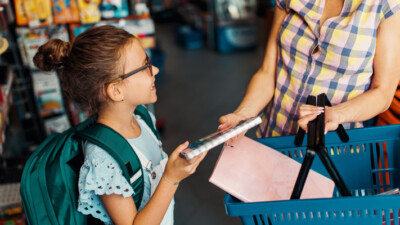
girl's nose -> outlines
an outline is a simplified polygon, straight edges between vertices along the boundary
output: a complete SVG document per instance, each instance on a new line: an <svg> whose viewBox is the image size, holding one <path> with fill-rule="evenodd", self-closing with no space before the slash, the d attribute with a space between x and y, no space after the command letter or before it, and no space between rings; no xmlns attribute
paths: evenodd
<svg viewBox="0 0 400 225"><path fill-rule="evenodd" d="M152 65L153 76L156 76L159 72L159 70L156 66Z"/></svg>

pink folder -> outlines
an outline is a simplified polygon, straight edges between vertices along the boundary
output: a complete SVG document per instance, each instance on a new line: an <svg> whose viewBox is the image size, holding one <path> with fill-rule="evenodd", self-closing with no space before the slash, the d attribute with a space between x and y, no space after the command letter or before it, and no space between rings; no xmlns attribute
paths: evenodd
<svg viewBox="0 0 400 225"><path fill-rule="evenodd" d="M273 149L247 137L244 137L224 147L220 155L209 181L233 196L244 202L272 201L281 200L289 200L299 172L301 164L296 161ZM330 179L312 170L310 170L300 199L319 198L327 198L332 197L334 188L334 182Z"/></svg>

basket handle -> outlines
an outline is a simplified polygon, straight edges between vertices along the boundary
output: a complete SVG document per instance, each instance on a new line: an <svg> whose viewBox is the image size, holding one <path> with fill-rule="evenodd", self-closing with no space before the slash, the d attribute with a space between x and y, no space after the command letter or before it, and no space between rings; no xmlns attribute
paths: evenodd
<svg viewBox="0 0 400 225"><path fill-rule="evenodd" d="M321 113L317 118L309 122L308 125L307 147L306 154L304 158L290 199L299 199L301 194L313 161L316 155L318 155L327 171L334 182L339 191L342 196L351 196L351 193L328 154L326 151L324 130L325 128L325 113ZM324 107L328 101L329 106L330 105L329 101L324 93L317 96L312 96L310 95L307 99L307 103L313 105ZM343 126L341 126L342 132L338 133L342 141L348 139L347 133L344 130ZM304 137L305 132L302 128L302 131L296 136L295 143L296 141L301 144L303 138L298 138L302 135ZM346 136L342 135L345 134Z"/></svg>
<svg viewBox="0 0 400 225"><path fill-rule="evenodd" d="M336 132L341 140L344 142L348 142L349 141L349 137L342 124L339 124L338 129L337 127ZM294 143L296 146L300 146L302 145L305 134L305 130L300 127L299 127L298 131L295 137ZM312 104L316 102L316 97L311 95L307 98L306 104ZM325 97L325 105L330 107L332 106L327 96L324 93L319 95L320 96L324 95Z"/></svg>

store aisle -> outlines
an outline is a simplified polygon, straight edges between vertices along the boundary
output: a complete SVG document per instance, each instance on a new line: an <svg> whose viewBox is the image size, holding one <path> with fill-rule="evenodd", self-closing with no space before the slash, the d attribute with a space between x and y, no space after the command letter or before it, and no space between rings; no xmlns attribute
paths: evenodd
<svg viewBox="0 0 400 225"><path fill-rule="evenodd" d="M174 43L173 24L156 24L156 35L163 49L166 53L165 69L164 73L156 78L158 101L155 105L155 112L158 119L163 119L166 123L163 138L165 151L169 153L173 151L175 147L187 140L192 141L216 131L219 117L234 110L238 105L245 91L246 86L251 76L261 64L265 45L265 27L261 20L260 25L260 43L258 48L252 51L232 54L221 54L211 49L205 48L197 50L187 50L180 48ZM198 168L196 173L181 183L176 195L175 218L175 225L241 225L240 219L226 215L223 202L225 193L208 181L222 147L218 147L210 151L202 163ZM254 138L254 129L247 134Z"/></svg>

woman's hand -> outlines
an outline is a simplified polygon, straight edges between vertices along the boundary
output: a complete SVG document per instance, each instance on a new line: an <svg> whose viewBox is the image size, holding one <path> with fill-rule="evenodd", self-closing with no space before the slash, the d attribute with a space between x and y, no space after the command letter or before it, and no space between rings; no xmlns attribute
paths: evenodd
<svg viewBox="0 0 400 225"><path fill-rule="evenodd" d="M234 112L223 116L219 118L219 122L220 124L218 128L218 131L222 131L230 127L234 127L236 125L241 121L245 119L246 119L246 117L238 113ZM234 141L244 136L246 132L242 132L242 133L234 137L227 141L227 143Z"/></svg>
<svg viewBox="0 0 400 225"><path fill-rule="evenodd" d="M325 111L325 135L328 131L335 130L336 130L340 123L339 114L335 111L333 107L322 107L305 104L301 106L300 107L299 112L299 116L298 125L307 132L308 124L309 122L313 120L319 115Z"/></svg>
<svg viewBox="0 0 400 225"><path fill-rule="evenodd" d="M169 158L164 172L164 176L169 180L173 182L179 182L194 173L199 164L204 158L206 155L206 153L202 153L199 155L195 157L190 160L187 160L179 156L180 152L187 148L189 143L187 140L186 142L178 146L172 153Z"/></svg>

